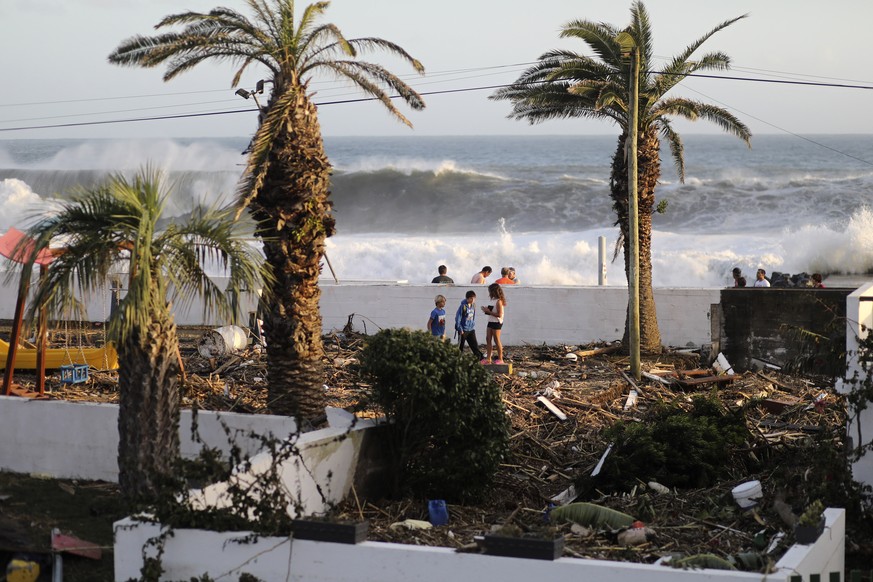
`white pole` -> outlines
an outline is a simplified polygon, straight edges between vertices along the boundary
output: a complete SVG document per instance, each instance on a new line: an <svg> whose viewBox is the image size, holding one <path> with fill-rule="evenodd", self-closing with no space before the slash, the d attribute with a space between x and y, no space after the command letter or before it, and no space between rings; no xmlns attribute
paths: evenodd
<svg viewBox="0 0 873 582"><path fill-rule="evenodd" d="M598 236L598 285L601 286L607 285L606 258L606 236Z"/></svg>

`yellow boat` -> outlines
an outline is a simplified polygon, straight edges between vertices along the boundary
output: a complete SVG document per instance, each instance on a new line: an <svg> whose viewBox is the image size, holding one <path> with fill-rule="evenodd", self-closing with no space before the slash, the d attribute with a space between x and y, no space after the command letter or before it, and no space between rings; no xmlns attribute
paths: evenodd
<svg viewBox="0 0 873 582"><path fill-rule="evenodd" d="M118 357L114 348L110 345L98 348L50 348L45 350L45 369L57 369L64 365L75 364L87 364L97 370L118 369ZM15 369L36 369L37 349L19 347L16 352ZM0 339L0 370L5 369L10 344Z"/></svg>

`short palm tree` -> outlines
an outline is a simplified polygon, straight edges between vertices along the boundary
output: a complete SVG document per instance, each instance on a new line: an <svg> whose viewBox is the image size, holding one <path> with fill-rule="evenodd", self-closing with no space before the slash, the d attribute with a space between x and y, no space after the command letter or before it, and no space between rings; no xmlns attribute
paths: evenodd
<svg viewBox="0 0 873 582"><path fill-rule="evenodd" d="M119 359L119 484L126 497L134 501L152 501L174 475L179 453L180 365L176 327L171 312L171 298L182 303L201 295L206 309L229 313L230 303L225 292L207 273L206 268L227 271L230 289L254 288L261 283L263 262L257 250L242 238L232 210L196 210L182 222L162 216L170 191L162 186L161 173L147 168L130 180L120 175L110 177L106 183L91 190L78 190L50 216L41 219L27 232L35 241L36 253L58 244L63 246L36 287L28 317L32 317L44 306L50 314L65 314L77 303L76 298L104 290L114 270L126 267L128 291L110 317L106 338L115 344ZM33 266L25 265L25 274Z"/></svg>
<svg viewBox="0 0 873 582"><path fill-rule="evenodd" d="M567 50L552 50L541 56L538 63L524 71L513 84L495 92L490 99L511 101L513 108L509 117L536 123L554 119L579 118L602 119L616 124L621 130L611 167L610 192L624 244L626 273L629 265L628 239L628 190L626 148L630 128L628 97L630 90L631 62L625 57L617 37L623 31L611 25L585 20L575 20L562 27L561 37L581 40L593 51L594 57ZM729 69L730 58L722 52L708 53L692 61L693 54L712 35L746 16L742 16L721 23L691 44L656 71L653 56L653 40L648 14L642 2L634 2L631 7L631 23L624 31L633 36L639 55L638 168L640 336L640 348L646 351L660 351L661 344L652 287L651 241L652 216L655 209L655 189L661 174L660 147L662 139L666 139L681 181L685 174L682 140L671 124L671 119L706 120L750 144L751 133L745 125L724 108L677 96L671 97L666 94L687 76L699 71Z"/></svg>
<svg viewBox="0 0 873 582"><path fill-rule="evenodd" d="M276 414L292 414L305 420L324 416L321 326L318 279L326 240L336 230L329 199L330 164L326 156L310 82L318 73L349 80L358 90L380 101L394 117L411 126L386 91L393 91L414 110L424 108L424 100L403 81L382 66L356 59L360 51L383 50L409 63L422 74L423 66L398 45L379 38L346 39L336 25L318 22L330 3L318 2L308 5L297 20L294 0L245 0L252 12L253 20L227 8L217 8L207 13L189 12L166 16L155 28L182 26L181 30L150 37L136 36L122 42L109 57L110 62L122 65L153 67L166 62L165 82L207 60L228 61L240 64L231 82L235 88L250 64L264 65L272 91L250 148L250 156L240 188L240 205L247 206L256 222L256 235L262 239L266 259L275 276L275 285L266 292L265 334L267 343L269 408Z"/></svg>

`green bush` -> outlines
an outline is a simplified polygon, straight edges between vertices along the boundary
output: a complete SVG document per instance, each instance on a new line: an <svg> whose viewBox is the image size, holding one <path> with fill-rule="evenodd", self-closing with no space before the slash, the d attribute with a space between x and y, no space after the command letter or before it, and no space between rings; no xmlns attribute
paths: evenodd
<svg viewBox="0 0 873 582"><path fill-rule="evenodd" d="M696 396L693 400L691 410L686 410L675 404L660 404L643 423L618 422L606 432L605 439L615 442L613 449L605 463L595 485L599 488L629 489L641 481L654 480L668 487L708 487L730 470L730 461L738 448L744 446L749 436L742 411L732 412L725 409L715 397Z"/></svg>
<svg viewBox="0 0 873 582"><path fill-rule="evenodd" d="M399 329L382 330L369 339L361 357L362 370L372 379L372 399L382 407L388 420L394 467L394 495L405 493L455 501L466 501L480 496L490 484L507 449L507 422L499 388L490 372L448 342L441 341L424 332Z"/></svg>

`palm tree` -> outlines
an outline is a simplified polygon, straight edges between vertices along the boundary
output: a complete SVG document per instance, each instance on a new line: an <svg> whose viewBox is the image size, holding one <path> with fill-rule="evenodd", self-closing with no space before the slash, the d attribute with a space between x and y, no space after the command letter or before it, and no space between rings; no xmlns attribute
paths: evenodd
<svg viewBox="0 0 873 582"><path fill-rule="evenodd" d="M625 268L627 273L629 264L628 239L628 192L626 143L630 133L628 99L630 88L631 62L625 57L617 37L623 31L611 25L584 20L576 20L564 25L560 37L583 40L594 53L593 57L566 50L552 50L541 56L536 64L524 71L512 85L497 90L490 99L511 101L513 106L510 118L527 120L532 124L554 119L579 118L603 119L616 124L621 130L611 167L610 192L624 244ZM751 133L745 125L724 108L678 96L667 96L668 92L687 76L699 71L729 69L730 58L722 52L708 53L693 61L691 57L708 38L746 16L723 22L689 45L656 72L653 56L653 42L648 13L641 1L631 5L631 23L625 30L633 37L639 54L638 166L640 346L643 351L660 352L661 344L652 287L651 238L652 215L655 210L655 189L661 173L660 149L662 138L668 143L680 180L684 180L685 172L682 140L671 124L674 117L692 120L705 119L750 145ZM625 346L628 338L626 325Z"/></svg>
<svg viewBox="0 0 873 582"><path fill-rule="evenodd" d="M32 318L42 306L54 314L67 313L76 306L76 295L86 295L104 289L116 267L127 265L128 292L110 318L106 337L115 344L119 359L119 449L118 453L119 483L124 496L133 501L153 500L173 478L179 454L180 372L177 334L168 297L183 303L198 295L203 296L205 309L228 313L230 304L225 293L208 275L205 268L220 268L229 272L229 289L254 288L262 282L261 271L263 263L257 250L241 238L233 210L196 209L186 220L177 222L162 216L171 191L163 187L161 173L146 168L131 180L117 174L93 190L79 189L50 216L40 219L27 233L36 242L33 256L53 243L64 245L37 285L28 318ZM33 267L25 264L25 274Z"/></svg>
<svg viewBox="0 0 873 582"><path fill-rule="evenodd" d="M217 8L207 13L187 12L165 17L155 28L183 26L182 30L151 37L136 36L124 41L109 57L110 63L151 68L167 61L165 82L207 60L228 61L240 64L231 82L235 88L249 65L256 63L266 67L272 92L251 145L247 167L240 188L240 207L248 207L256 223L256 235L262 239L266 258L276 282L267 292L265 326L267 344L269 407L274 412L311 420L324 415L321 324L318 302L321 293L317 284L326 238L336 231L329 198L330 166L324 147L310 83L316 74L324 73L347 80L365 94L380 101L394 117L411 126L385 91L395 91L413 110L425 107L422 98L397 76L381 66L355 59L361 51L383 50L411 64L421 74L424 67L397 44L378 38L346 39L336 25L318 23L330 2L318 2L308 5L296 20L293 0L245 0L254 15L252 20L228 8Z"/></svg>

